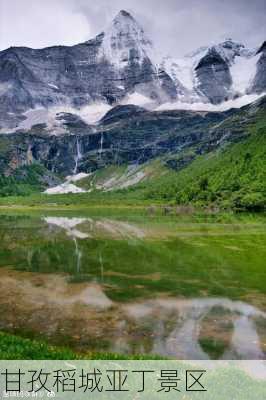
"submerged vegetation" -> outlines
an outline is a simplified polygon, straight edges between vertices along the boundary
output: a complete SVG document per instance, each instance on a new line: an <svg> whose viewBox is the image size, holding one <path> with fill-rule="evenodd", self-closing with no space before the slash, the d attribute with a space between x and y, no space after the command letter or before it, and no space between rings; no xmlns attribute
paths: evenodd
<svg viewBox="0 0 266 400"><path fill-rule="evenodd" d="M129 358L144 354L154 357L159 353L161 357L217 359L226 355L233 358L249 356L260 360L265 352L265 218L264 214L186 215L149 215L143 211L101 209L80 210L82 211L54 211L36 210L26 214L20 210L4 212L0 219L0 264L1 270L0 293L1 329L7 333L70 348L73 354L67 352L65 358L81 357L106 359L110 357ZM30 346L28 342L14 341L9 345L11 339L2 336L3 352L8 350L16 357L40 357L43 351L47 357L54 357L45 346ZM248 328L251 339L242 347L244 330L240 329L242 320ZM122 356L110 355L110 352L122 353ZM183 336L189 322L189 332Z"/></svg>

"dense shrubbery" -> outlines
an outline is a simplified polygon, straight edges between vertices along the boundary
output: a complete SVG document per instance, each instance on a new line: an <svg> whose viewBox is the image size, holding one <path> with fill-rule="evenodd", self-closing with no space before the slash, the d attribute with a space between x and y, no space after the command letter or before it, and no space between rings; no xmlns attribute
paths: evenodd
<svg viewBox="0 0 266 400"><path fill-rule="evenodd" d="M43 177L47 174L47 170L41 165L36 163L28 166L24 166L16 170L12 176L8 176L0 175L0 197L15 196L27 196L35 192L39 192L45 187Z"/></svg>
<svg viewBox="0 0 266 400"><path fill-rule="evenodd" d="M243 141L207 155L200 156L187 167L179 172L172 171L155 181L142 184L138 188L131 191L131 195L138 194L143 198L156 199L173 202L180 204L191 204L203 205L214 203L226 208L238 208L252 210L261 210L265 207L266 199L266 127L251 135Z"/></svg>

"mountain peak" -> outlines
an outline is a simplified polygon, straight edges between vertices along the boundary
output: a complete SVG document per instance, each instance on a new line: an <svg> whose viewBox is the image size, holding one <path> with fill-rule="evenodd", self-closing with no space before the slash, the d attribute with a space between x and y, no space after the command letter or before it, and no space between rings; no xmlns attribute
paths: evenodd
<svg viewBox="0 0 266 400"><path fill-rule="evenodd" d="M226 62L231 66L234 62L236 57L243 57L248 58L254 55L254 51L249 49L245 47L245 45L239 42L235 41L230 38L212 47L217 51L217 52L224 60Z"/></svg>
<svg viewBox="0 0 266 400"><path fill-rule="evenodd" d="M113 29L122 30L128 29L128 27L135 27L135 29L143 30L142 29L142 28L135 19L129 12L124 10L120 10L119 12L112 21L110 26L109 29Z"/></svg>
<svg viewBox="0 0 266 400"><path fill-rule="evenodd" d="M122 9L123 10L120 10L115 19L118 18L129 18L133 20L134 20L134 19L131 14L127 11Z"/></svg>
<svg viewBox="0 0 266 400"><path fill-rule="evenodd" d="M152 42L147 37L141 25L134 19L130 13L122 9L115 17L110 25L104 33L104 35L100 55L109 60L113 64L114 64L119 68L124 68L130 62L141 64L145 58L149 57L152 51Z"/></svg>

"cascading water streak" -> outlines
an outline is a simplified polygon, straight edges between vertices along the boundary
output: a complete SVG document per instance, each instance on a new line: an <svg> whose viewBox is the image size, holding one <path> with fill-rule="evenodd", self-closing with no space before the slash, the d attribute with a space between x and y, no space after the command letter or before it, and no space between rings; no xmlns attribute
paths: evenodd
<svg viewBox="0 0 266 400"><path fill-rule="evenodd" d="M103 132L101 132L100 147L99 151L100 157L101 157L103 150Z"/></svg>
<svg viewBox="0 0 266 400"><path fill-rule="evenodd" d="M74 174L76 174L78 170L78 165L79 161L83 158L82 157L81 149L78 137L76 137L76 149L75 164L74 171L73 169Z"/></svg>

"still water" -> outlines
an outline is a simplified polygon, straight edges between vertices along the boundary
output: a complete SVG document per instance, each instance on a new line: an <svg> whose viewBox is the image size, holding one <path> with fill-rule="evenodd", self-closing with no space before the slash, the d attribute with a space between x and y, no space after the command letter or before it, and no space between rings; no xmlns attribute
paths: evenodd
<svg viewBox="0 0 266 400"><path fill-rule="evenodd" d="M159 217L144 215L129 215L119 216L108 211L103 215L58 213L12 214L0 215L0 330L18 334L25 337L41 338L52 344L65 345L81 352L113 352L127 354L149 354L181 359L264 359L266 352L266 226L263 221L222 223L190 220L171 216Z"/></svg>

